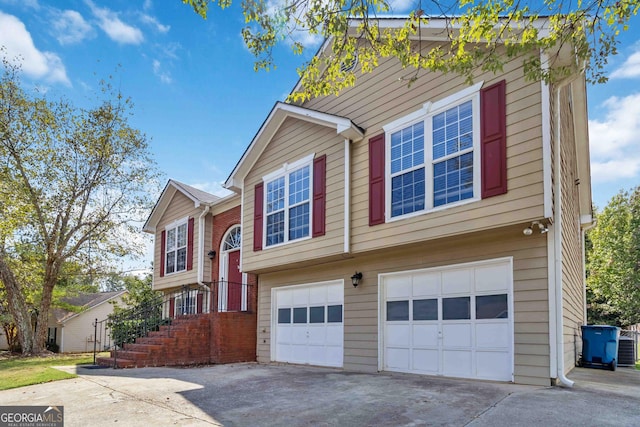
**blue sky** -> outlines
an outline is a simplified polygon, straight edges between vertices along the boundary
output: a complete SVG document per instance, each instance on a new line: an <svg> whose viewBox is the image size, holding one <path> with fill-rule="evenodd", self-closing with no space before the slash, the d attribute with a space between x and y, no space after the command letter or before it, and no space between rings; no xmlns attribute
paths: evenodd
<svg viewBox="0 0 640 427"><path fill-rule="evenodd" d="M216 194L225 194L221 186L277 100L284 99L297 82L296 68L315 51L321 40L300 36L309 49L306 57L294 56L286 44L275 50L277 68L269 72L253 72L253 57L245 47L240 34L244 21L238 2L224 12L213 6L208 20L203 20L179 0L0 0L0 46L6 46L10 56L20 54L23 58L24 83L37 86L53 98L64 96L81 105L93 96L99 79L114 74L116 85L136 103L131 124L145 133L150 139L151 149L165 178L172 178ZM628 189L640 183L640 19L634 17L628 32L622 34L619 54L609 60L610 81L604 85L588 86L593 200L601 208L621 189ZM398 0L397 5L408 4L407 0Z"/></svg>

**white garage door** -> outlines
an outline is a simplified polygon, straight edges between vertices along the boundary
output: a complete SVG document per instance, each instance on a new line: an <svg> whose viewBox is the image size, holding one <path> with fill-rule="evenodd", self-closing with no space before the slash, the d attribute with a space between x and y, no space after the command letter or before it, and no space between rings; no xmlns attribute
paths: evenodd
<svg viewBox="0 0 640 427"><path fill-rule="evenodd" d="M272 338L272 360L300 364L306 364L335 367L343 367L343 314L344 284L341 280L305 285L291 286L272 289L272 330L275 334Z"/></svg>
<svg viewBox="0 0 640 427"><path fill-rule="evenodd" d="M512 263L510 258L491 261L416 271L381 275L381 285L383 300L381 311L383 329L383 369L393 371L504 381L513 381L513 338Z"/></svg>

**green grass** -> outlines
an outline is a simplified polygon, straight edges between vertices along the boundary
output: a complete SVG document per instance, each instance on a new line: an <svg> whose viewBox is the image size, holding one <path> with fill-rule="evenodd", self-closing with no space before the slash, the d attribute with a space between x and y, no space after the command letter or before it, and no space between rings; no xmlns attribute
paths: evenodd
<svg viewBox="0 0 640 427"><path fill-rule="evenodd" d="M0 390L10 389L30 385L78 377L77 375L68 373L52 368L52 366L57 366L89 364L93 363L93 353L82 353L78 354L55 355L46 357L11 357L0 360Z"/></svg>

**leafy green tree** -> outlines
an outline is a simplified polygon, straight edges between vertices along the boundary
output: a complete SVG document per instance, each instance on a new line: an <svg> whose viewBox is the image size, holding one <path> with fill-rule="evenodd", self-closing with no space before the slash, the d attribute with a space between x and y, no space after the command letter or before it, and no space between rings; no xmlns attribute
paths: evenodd
<svg viewBox="0 0 640 427"><path fill-rule="evenodd" d="M21 86L20 69L3 58L3 74L0 78L0 279L6 292L9 310L15 324L23 354L44 352L48 317L56 286L65 278L65 264L71 262L87 266L90 258L114 262L124 256L142 252L126 234L136 232L133 222L143 220L144 210L152 206L149 183L155 182L156 175L155 164L149 155L146 137L127 123L134 105L107 82L102 81L102 92L95 107L80 110L64 98L53 102L36 93L27 93ZM22 244L37 249L31 262L38 264L27 281L21 251ZM35 293L39 296L33 301L37 322L32 326L29 296Z"/></svg>
<svg viewBox="0 0 640 427"><path fill-rule="evenodd" d="M247 26L241 31L246 45L256 58L255 69L269 69L274 66L273 49L279 42L288 38L295 53L302 53L306 47L294 37L301 31L330 40L332 44L327 56L315 57L299 70L303 90L293 96L293 100L304 100L312 97L338 93L342 90L355 84L357 70L347 71L340 67L358 57L358 70L362 73L370 72L377 67L380 58L395 57L405 66L416 70L406 78L409 83L429 71L454 72L471 79L475 70L498 71L510 59L522 56L527 77L552 81L561 78L571 71L569 66L546 67L538 56L541 49L550 54L550 64L554 63L554 55L565 46L575 51L578 63L588 67L589 81L606 82L604 68L609 57L615 53L620 32L627 29L630 18L638 13L639 0L590 0L566 3L559 0L491 0L415 1L413 12L396 29L380 29L377 20L392 12L392 0L349 1L345 0L242 0L241 6ZM416 43L420 28L428 24L428 15L449 17L442 31L450 40L449 44L427 48ZM205 19L212 3L223 9L231 6L231 0L181 0ZM506 53L497 51L500 46L506 46ZM349 27L351 22L357 24L355 29Z"/></svg>
<svg viewBox="0 0 640 427"><path fill-rule="evenodd" d="M640 322L640 185L628 192L623 191L613 197L603 211L597 215L597 224L588 234L593 246L588 253L588 271L587 286L589 309L589 323L616 323L623 326Z"/></svg>

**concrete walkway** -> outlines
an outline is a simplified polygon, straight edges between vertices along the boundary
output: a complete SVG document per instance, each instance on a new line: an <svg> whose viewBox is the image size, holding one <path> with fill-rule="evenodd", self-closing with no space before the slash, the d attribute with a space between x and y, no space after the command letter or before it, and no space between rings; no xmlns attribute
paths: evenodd
<svg viewBox="0 0 640 427"><path fill-rule="evenodd" d="M619 368L616 372L577 368L568 376L576 381L574 389L533 387L491 382L460 380L404 374L365 374L329 369L294 366L269 366L253 364L236 364L189 368L153 368L118 370L77 368L78 378L0 392L0 405L64 405L65 426L204 426L209 425L242 426L394 426L434 425L453 426L574 426L640 426L640 371ZM74 372L76 367L61 367L65 371Z"/></svg>

